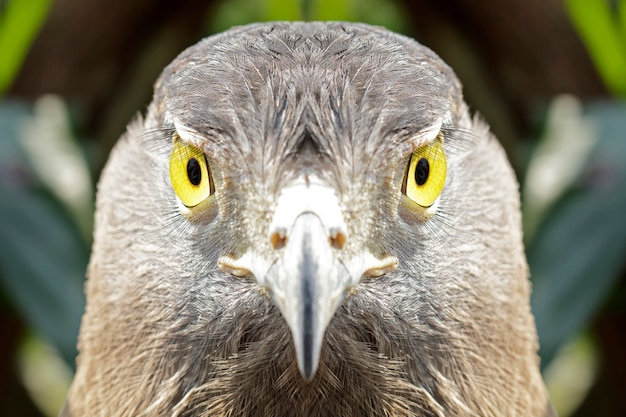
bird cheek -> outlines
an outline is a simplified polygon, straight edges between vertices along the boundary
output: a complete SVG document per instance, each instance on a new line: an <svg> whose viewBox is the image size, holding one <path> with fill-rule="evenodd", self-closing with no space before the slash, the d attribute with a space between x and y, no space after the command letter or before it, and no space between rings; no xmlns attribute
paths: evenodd
<svg viewBox="0 0 626 417"><path fill-rule="evenodd" d="M437 212L440 203L441 197L437 198L430 207L423 207L410 200L406 195L401 195L398 207L398 216L407 224L411 225L425 222L432 218Z"/></svg>

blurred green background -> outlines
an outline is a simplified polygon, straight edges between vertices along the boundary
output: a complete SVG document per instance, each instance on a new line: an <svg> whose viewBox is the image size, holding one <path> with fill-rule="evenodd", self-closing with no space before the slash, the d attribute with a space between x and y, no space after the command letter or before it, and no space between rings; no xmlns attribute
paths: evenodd
<svg viewBox="0 0 626 417"><path fill-rule="evenodd" d="M90 246L95 184L108 153L128 121L150 101L152 84L164 66L186 47L206 36L238 24L270 20L348 20L378 24L408 35L435 50L460 75L470 106L484 116L507 150L522 185L525 236L534 289L532 302L540 337L543 372L560 416L626 416L626 67L626 0L439 0L303 0L299 2L283 0L188 0L184 1L144 0L0 0L0 416L54 416L61 406L73 371L76 339L84 302L82 288Z"/></svg>

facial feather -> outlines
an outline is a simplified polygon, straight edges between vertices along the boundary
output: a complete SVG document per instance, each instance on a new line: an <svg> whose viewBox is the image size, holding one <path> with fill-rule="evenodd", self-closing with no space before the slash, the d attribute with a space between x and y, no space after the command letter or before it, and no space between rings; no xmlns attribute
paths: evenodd
<svg viewBox="0 0 626 417"><path fill-rule="evenodd" d="M405 37L365 25L334 23L280 23L246 26L206 39L182 53L160 76L146 117L132 123L112 154L99 185L94 248L87 287L88 303L81 330L78 369L65 409L66 415L288 416L292 415L447 416L545 416L549 404L538 369L537 340L529 303L528 273L522 247L517 182L504 154L484 123L470 117L454 73L430 50ZM307 187L310 182L332 191L346 225L345 242L332 250L338 265L348 265L364 253L376 259L394 258L398 261L377 275L364 273L345 293L325 330L317 372L307 381L300 371L291 325L273 295L277 288L261 284L252 265L242 277L219 268L221 258L240 260L250 253L273 267L280 258L280 247L269 238L274 213L284 190L295 185ZM432 126L440 126L449 171L435 214L423 211L401 191L409 159ZM202 209L183 214L167 173L174 133L204 152L216 190Z"/></svg>

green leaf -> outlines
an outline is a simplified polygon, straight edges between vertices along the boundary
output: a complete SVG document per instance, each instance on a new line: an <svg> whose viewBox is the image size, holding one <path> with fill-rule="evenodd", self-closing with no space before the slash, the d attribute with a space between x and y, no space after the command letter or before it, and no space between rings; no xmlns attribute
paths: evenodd
<svg viewBox="0 0 626 417"><path fill-rule="evenodd" d="M626 42L624 25L625 21L624 0L619 5L622 16L622 27L620 28L619 16L613 15L608 1L570 0L566 0L565 3L573 23L576 27L600 75L609 89L614 93L626 97Z"/></svg>
<svg viewBox="0 0 626 417"><path fill-rule="evenodd" d="M1 284L10 296L15 306L35 329L56 347L68 364L73 364L76 353L76 342L80 320L84 306L82 284L88 257L88 251L71 221L64 216L60 206L44 196L26 191L12 191L2 187L0 191L0 250Z"/></svg>
<svg viewBox="0 0 626 417"><path fill-rule="evenodd" d="M0 94L2 94L10 84L21 65L28 51L33 40L37 34L44 21L49 9L51 3L50 0L9 0L2 15L0 15L0 55L2 63L0 66Z"/></svg>
<svg viewBox="0 0 626 417"><path fill-rule="evenodd" d="M623 134L626 130L626 104L597 104L587 108L586 115L594 124L599 139L591 153L585 169L575 185L551 208L527 249L528 258L533 280L532 308L535 314L541 346L540 353L544 368L552 359L560 347L585 327L614 287L624 266L626 249L626 152Z"/></svg>
<svg viewBox="0 0 626 417"><path fill-rule="evenodd" d="M622 38L622 42L626 45L626 0L619 0L618 4L617 5L620 21L619 23L621 31Z"/></svg>

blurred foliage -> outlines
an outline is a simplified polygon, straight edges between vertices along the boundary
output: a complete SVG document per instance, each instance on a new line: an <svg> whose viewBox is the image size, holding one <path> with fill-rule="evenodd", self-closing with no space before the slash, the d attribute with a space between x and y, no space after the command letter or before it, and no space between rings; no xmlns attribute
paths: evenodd
<svg viewBox="0 0 626 417"><path fill-rule="evenodd" d="M547 368L553 361L563 378L572 379L572 364L580 363L588 381L594 378L596 363L593 337L577 338L599 312L624 272L626 247L626 167L626 106L623 102L583 103L572 97L556 97L548 109L541 139L532 142L527 171L521 175L523 182L523 204L528 258L534 284L532 303L541 342L542 365ZM90 171L95 169L86 157L83 147L90 146L86 140L77 141L72 134L68 112L61 100L42 98L32 103L0 102L0 299L14 309L73 368L76 351L75 343L84 303L82 285L89 254L93 193ZM402 4L383 0L304 0L297 2L286 0L233 0L221 2L212 8L205 25L211 33L254 21L283 20L333 20L362 21L405 33L409 27ZM604 82L616 96L626 96L626 1L563 0ZM50 5L50 0L0 0L0 93L6 90L20 67L34 37L40 29ZM33 358L32 352L48 351L27 338L21 358ZM25 385L44 366L22 365ZM559 391L558 397L581 396L589 386ZM561 408L569 413L578 403Z"/></svg>
<svg viewBox="0 0 626 417"><path fill-rule="evenodd" d="M570 0L564 0L572 19L594 62L598 71L607 85L615 94L623 97L626 96L626 0L619 0L612 2L608 1Z"/></svg>
<svg viewBox="0 0 626 417"><path fill-rule="evenodd" d="M209 19L211 32L221 32L233 26L241 25L252 22L293 20L303 20L307 21L324 20L358 21L387 27L392 30L402 32L406 26L405 20L398 4L385 0L320 0L316 1L310 0L295 1L289 0L262 0L256 1L242 0L222 1L216 13Z"/></svg>
<svg viewBox="0 0 626 417"><path fill-rule="evenodd" d="M50 5L50 0L6 0L0 2L0 57L2 57L2 65L0 65L0 95L8 87L18 70L32 42L45 19Z"/></svg>
<svg viewBox="0 0 626 417"><path fill-rule="evenodd" d="M28 106L4 102L0 106L0 163L0 275L1 291L6 292L13 305L36 330L56 347L68 364L73 367L76 350L76 337L84 304L82 284L89 253L88 243L81 234L75 218L55 193L40 180L32 164L33 160L23 145L23 138L27 135L25 127L37 117ZM47 154L48 159L59 158L59 155Z"/></svg>
<svg viewBox="0 0 626 417"><path fill-rule="evenodd" d="M626 248L626 148L624 140L626 129L626 103L595 103L580 109L580 113L571 115L575 120L584 119L591 126L592 144L581 163L578 172L557 197L547 211L531 241L527 245L527 254L534 281L532 305L536 318L541 341L540 354L545 365L549 364L565 341L572 339L590 320L615 286L624 267ZM556 150L556 157L563 157L565 165L577 163L569 151L585 133L580 129L570 135ZM549 162L555 176L560 175L559 163L552 158ZM535 184L542 186L541 180L551 174L545 173ZM530 193L525 193L525 200L535 196ZM540 158L544 155L538 152L533 158Z"/></svg>

